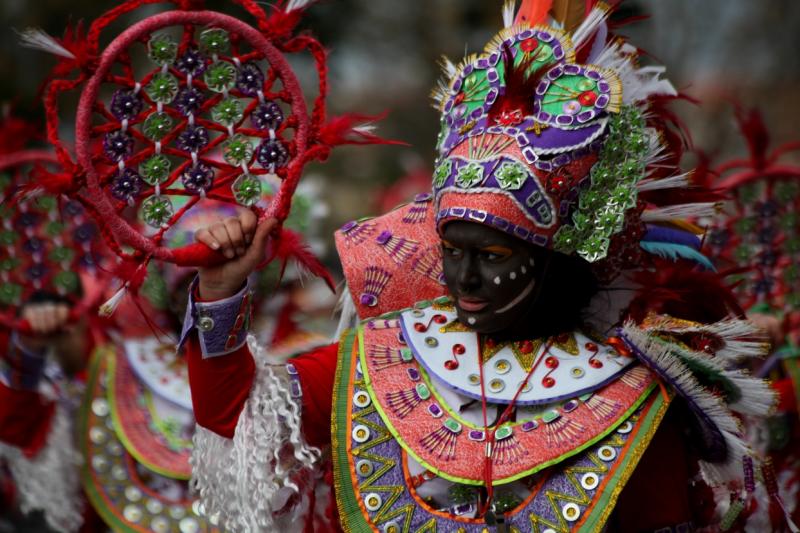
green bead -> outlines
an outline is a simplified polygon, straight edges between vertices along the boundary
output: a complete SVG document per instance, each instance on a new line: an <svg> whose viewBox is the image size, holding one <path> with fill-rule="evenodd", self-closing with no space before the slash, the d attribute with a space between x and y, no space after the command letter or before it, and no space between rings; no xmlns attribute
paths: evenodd
<svg viewBox="0 0 800 533"><path fill-rule="evenodd" d="M152 101L159 103L168 104L174 100L179 88L178 81L173 75L168 72L157 72L152 78L145 88L145 91Z"/></svg>
<svg viewBox="0 0 800 533"><path fill-rule="evenodd" d="M260 179L256 176L249 174L241 174L234 182L231 187L235 200L241 205L249 207L256 204L261 197L262 191L262 184Z"/></svg>
<svg viewBox="0 0 800 533"><path fill-rule="evenodd" d="M156 154L151 157L140 164L139 172L145 182L152 186L158 184L162 184L168 180L171 169L171 162L167 157L162 154Z"/></svg>
<svg viewBox="0 0 800 533"><path fill-rule="evenodd" d="M779 224L781 229L788 232L794 231L798 224L799 219L796 213L791 212L784 215L780 218Z"/></svg>
<svg viewBox="0 0 800 533"><path fill-rule="evenodd" d="M253 154L253 147L248 138L241 134L237 134L232 137L223 143L222 147L224 160L234 166L239 166L243 163L249 162Z"/></svg>
<svg viewBox="0 0 800 533"><path fill-rule="evenodd" d="M788 282L794 282L800 278L800 267L794 264L790 264L784 269L783 273L784 279Z"/></svg>
<svg viewBox="0 0 800 533"><path fill-rule="evenodd" d="M61 222L56 220L57 221L51 221L46 224L45 229L45 233L50 237L55 237L59 235L62 235L65 229L65 225Z"/></svg>
<svg viewBox="0 0 800 533"><path fill-rule="evenodd" d="M505 161L495 173L495 178L502 189L509 190L516 190L520 189L529 176L528 170L521 163Z"/></svg>
<svg viewBox="0 0 800 533"><path fill-rule="evenodd" d="M547 411L542 415L542 421L545 423L550 423L556 420L561 417L559 411L555 409Z"/></svg>
<svg viewBox="0 0 800 533"><path fill-rule="evenodd" d="M740 245L735 249L734 254L738 262L744 262L749 261L752 254L751 248L747 245Z"/></svg>
<svg viewBox="0 0 800 533"><path fill-rule="evenodd" d="M0 260L0 271L10 272L17 268L21 262L21 259L8 257Z"/></svg>
<svg viewBox="0 0 800 533"><path fill-rule="evenodd" d="M163 139L171 130L174 122L171 116L165 112L156 112L147 117L143 125L143 132L146 137L155 142Z"/></svg>
<svg viewBox="0 0 800 533"><path fill-rule="evenodd" d="M174 210L171 201L165 196L158 195L147 198L142 204L140 210L143 220L149 225L156 228L160 228L164 224L173 216Z"/></svg>
<svg viewBox="0 0 800 533"><path fill-rule="evenodd" d="M230 43L230 39L227 31L219 28L210 28L201 32L199 39L201 50L208 55L217 55L226 53L229 49Z"/></svg>
<svg viewBox="0 0 800 533"><path fill-rule="evenodd" d="M556 251L568 255L575 251L578 245L579 236L577 231L574 227L565 225L558 230L554 237L554 247Z"/></svg>
<svg viewBox="0 0 800 533"><path fill-rule="evenodd" d="M622 164L621 171L623 175L623 179L630 180L635 179L639 179L643 171L642 165L637 161L629 160Z"/></svg>
<svg viewBox="0 0 800 533"><path fill-rule="evenodd" d="M576 88L580 91L589 91L595 89L596 83L588 78L584 78L577 82Z"/></svg>
<svg viewBox="0 0 800 533"><path fill-rule="evenodd" d="M463 429L461 424L452 418L447 418L444 422L444 426L453 433L459 434Z"/></svg>
<svg viewBox="0 0 800 533"><path fill-rule="evenodd" d="M57 206L57 200L54 196L46 195L37 196L35 200L35 204L37 208L43 211L49 211L53 209Z"/></svg>
<svg viewBox="0 0 800 533"><path fill-rule="evenodd" d="M790 203L796 199L800 191L800 187L795 181L783 181L775 184L774 194L778 201L785 203Z"/></svg>
<svg viewBox="0 0 800 533"><path fill-rule="evenodd" d="M21 297L23 289L20 285L12 283L5 283L0 286L0 303L7 305L12 305L18 302Z"/></svg>
<svg viewBox="0 0 800 533"><path fill-rule="evenodd" d="M476 488L468 485L458 484L452 484L448 490L448 497L451 503L458 505L470 504L476 502L478 498L478 493Z"/></svg>
<svg viewBox="0 0 800 533"><path fill-rule="evenodd" d="M581 211L578 211L573 214L573 226L578 232L582 232L590 230L592 226L593 219L585 212Z"/></svg>
<svg viewBox="0 0 800 533"><path fill-rule="evenodd" d="M461 167L458 172L455 179L457 186L464 188L470 188L480 184L484 179L484 171L483 166L477 163L469 163Z"/></svg>
<svg viewBox="0 0 800 533"><path fill-rule="evenodd" d="M480 77L477 72L473 72L473 73L466 77L463 82L463 88L464 92L470 91L476 87L479 83Z"/></svg>
<svg viewBox="0 0 800 533"><path fill-rule="evenodd" d="M597 215L595 227L600 230L605 234L609 234L621 230L624 222L624 211L610 207Z"/></svg>
<svg viewBox="0 0 800 533"><path fill-rule="evenodd" d="M737 192L739 199L742 203L748 204L753 202L759 197L760 193L760 187L756 184L749 184L739 187Z"/></svg>
<svg viewBox="0 0 800 533"><path fill-rule="evenodd" d="M757 224L757 220L753 217L745 217L738 220L734 223L734 228L736 232L740 235L744 235L752 232L756 230Z"/></svg>
<svg viewBox="0 0 800 533"><path fill-rule="evenodd" d="M622 185L624 186L619 186L612 190L608 200L611 205L617 206L623 209L628 209L636 205L637 192L635 187L630 187Z"/></svg>
<svg viewBox="0 0 800 533"><path fill-rule="evenodd" d="M209 90L220 93L230 90L235 84L237 73L236 69L234 65L225 61L219 60L210 65L204 74L204 80Z"/></svg>
<svg viewBox="0 0 800 533"><path fill-rule="evenodd" d="M598 164L594 166L591 172L592 189L604 187L609 186L616 181L616 174L607 166Z"/></svg>
<svg viewBox="0 0 800 533"><path fill-rule="evenodd" d="M73 292L77 291L80 285L80 281L78 276L75 272L69 271L65 271L57 273L53 280L54 285L62 289L67 292Z"/></svg>
<svg viewBox="0 0 800 533"><path fill-rule="evenodd" d="M436 168L434 172L434 179L433 184L435 188L439 188L443 187L446 181L450 175L452 170L452 160L448 159L444 159Z"/></svg>
<svg viewBox="0 0 800 533"><path fill-rule="evenodd" d="M591 188L582 192L579 197L579 207L581 211L588 212L593 211L601 207L605 202L606 198L597 190Z"/></svg>
<svg viewBox="0 0 800 533"><path fill-rule="evenodd" d="M503 426L496 430L495 435L495 440L502 440L507 438L511 436L514 430L509 426Z"/></svg>
<svg viewBox="0 0 800 533"><path fill-rule="evenodd" d="M431 393L428 387L423 383L418 383L415 388L418 395L422 400L426 400L430 398Z"/></svg>
<svg viewBox="0 0 800 533"><path fill-rule="evenodd" d="M601 234L593 234L590 238L585 240L578 250L578 254L590 263L600 260L606 256L610 243L609 238Z"/></svg>
<svg viewBox="0 0 800 533"><path fill-rule="evenodd" d="M0 244L7 246L11 246L17 241L18 237L18 233L14 231L10 230L7 230L0 232Z"/></svg>
<svg viewBox="0 0 800 533"><path fill-rule="evenodd" d="M228 98L223 100L212 109L212 119L217 122L225 126L233 126L242 120L244 116L244 111L242 103L240 100L233 98Z"/></svg>
<svg viewBox="0 0 800 533"><path fill-rule="evenodd" d="M165 65L169 65L173 63L177 55L178 45L168 35L163 34L159 35L155 35L148 41L148 56L153 62L161 66Z"/></svg>
<svg viewBox="0 0 800 533"><path fill-rule="evenodd" d="M74 256L75 252L71 248L62 246L53 249L49 255L50 260L54 262L59 263L67 261L71 261Z"/></svg>

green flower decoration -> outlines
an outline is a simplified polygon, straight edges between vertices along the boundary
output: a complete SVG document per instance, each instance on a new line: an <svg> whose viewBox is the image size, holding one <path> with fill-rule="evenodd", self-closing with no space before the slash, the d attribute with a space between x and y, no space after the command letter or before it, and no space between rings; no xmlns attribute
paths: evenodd
<svg viewBox="0 0 800 533"><path fill-rule="evenodd" d="M793 231L797 226L800 219L796 213L791 212L784 215L780 218L779 223L781 229L788 232Z"/></svg>
<svg viewBox="0 0 800 533"><path fill-rule="evenodd" d="M171 163L169 159L162 154L156 154L140 164L139 171L140 175L145 182L152 186L166 182L169 176L171 169Z"/></svg>
<svg viewBox="0 0 800 533"><path fill-rule="evenodd" d="M609 238L601 235L594 235L583 242L577 251L578 255L591 263L603 258L606 255L610 242Z"/></svg>
<svg viewBox="0 0 800 533"><path fill-rule="evenodd" d="M249 207L257 203L261 197L262 191L262 187L261 180L256 176L249 174L242 174L233 182L231 189L234 195L235 200L241 205Z"/></svg>
<svg viewBox="0 0 800 533"><path fill-rule="evenodd" d="M53 209L57 206L57 200L55 197L48 195L37 196L34 202L37 209L44 211L49 211Z"/></svg>
<svg viewBox="0 0 800 533"><path fill-rule="evenodd" d="M49 221L46 226L45 231L48 236L53 237L60 235L64 232L65 226L62 222L58 221Z"/></svg>
<svg viewBox="0 0 800 533"><path fill-rule="evenodd" d="M529 175L527 168L521 164L522 163L505 161L495 173L495 177L501 188L507 190L516 190L520 189Z"/></svg>
<svg viewBox="0 0 800 533"><path fill-rule="evenodd" d="M637 202L638 193L636 189L623 186L619 186L611 191L609 198L609 204L624 209L628 209L634 207Z"/></svg>
<svg viewBox="0 0 800 533"><path fill-rule="evenodd" d="M758 223L756 217L745 217L738 220L734 223L734 227L736 232L741 235L747 234L753 232L756 228Z"/></svg>
<svg viewBox="0 0 800 533"><path fill-rule="evenodd" d="M756 184L747 184L740 187L737 191L737 193L741 202L747 204L754 202L760 195L760 187Z"/></svg>
<svg viewBox="0 0 800 533"><path fill-rule="evenodd" d="M478 499L478 493L476 488L471 486L459 484L452 484L448 491L449 501L456 505L462 505L476 502Z"/></svg>
<svg viewBox="0 0 800 533"><path fill-rule="evenodd" d="M5 283L0 286L0 303L7 305L12 305L19 301L21 297L23 289L20 285L12 283Z"/></svg>
<svg viewBox="0 0 800 533"><path fill-rule="evenodd" d="M67 271L57 273L53 280L55 286L62 289L67 292L73 292L77 291L80 285L80 281L78 276L75 272Z"/></svg>
<svg viewBox="0 0 800 533"><path fill-rule="evenodd" d="M168 104L172 102L176 96L179 88L177 79L171 74L167 72L157 72L152 78L145 88L145 91L152 101L159 103Z"/></svg>
<svg viewBox="0 0 800 533"><path fill-rule="evenodd" d="M49 255L49 259L54 262L58 263L71 261L74 256L75 252L71 248L62 246L53 249Z"/></svg>
<svg viewBox="0 0 800 533"><path fill-rule="evenodd" d="M453 162L449 159L444 159L437 167L434 172L434 181L433 183L435 188L439 188L443 187L446 181L451 174Z"/></svg>
<svg viewBox="0 0 800 533"><path fill-rule="evenodd" d="M791 254L796 254L800 253L800 238L794 237L787 240L785 244L785 249Z"/></svg>
<svg viewBox="0 0 800 533"><path fill-rule="evenodd" d="M10 272L17 268L22 261L18 258L14 258L8 257L0 260L0 271Z"/></svg>
<svg viewBox="0 0 800 533"><path fill-rule="evenodd" d="M469 163L459 169L455 179L457 186L464 188L471 188L483 182L484 178L484 171L483 166L477 163Z"/></svg>
<svg viewBox="0 0 800 533"><path fill-rule="evenodd" d="M595 227L597 232L607 235L621 231L624 223L624 210L610 206L608 206L603 212L599 213L595 222Z"/></svg>
<svg viewBox="0 0 800 533"><path fill-rule="evenodd" d="M576 228L569 226L561 226L554 236L554 249L559 252L568 255L573 253L576 249L580 241L580 235Z"/></svg>
<svg viewBox="0 0 800 533"><path fill-rule="evenodd" d="M782 203L788 203L793 201L797 197L800 192L800 185L793 181L781 181L775 185L774 192L776 198Z"/></svg>
<svg viewBox="0 0 800 533"><path fill-rule="evenodd" d="M225 142L222 145L224 160L230 164L235 166L239 166L243 163L249 162L253 154L253 145L246 136L240 134L236 134Z"/></svg>
<svg viewBox="0 0 800 533"><path fill-rule="evenodd" d="M18 238L18 233L14 231L10 230L7 230L0 232L0 244L6 246L10 246L14 244Z"/></svg>
<svg viewBox="0 0 800 533"><path fill-rule="evenodd" d="M153 141L159 141L165 137L170 131L174 123L172 117L165 112L156 112L147 117L143 125L143 132L146 137Z"/></svg>
<svg viewBox="0 0 800 533"><path fill-rule="evenodd" d="M212 119L227 127L234 125L242 120L244 116L244 111L243 106L240 100L233 98L228 98L223 100L212 109Z"/></svg>
<svg viewBox="0 0 800 533"><path fill-rule="evenodd" d="M605 203L606 198L599 190L589 189L579 196L579 209L583 212L593 211L601 208Z"/></svg>
<svg viewBox="0 0 800 533"><path fill-rule="evenodd" d="M786 267L783 272L784 278L787 282L793 282L800 279L800 267L794 264L791 264Z"/></svg>
<svg viewBox="0 0 800 533"><path fill-rule="evenodd" d="M207 85L209 90L220 93L230 90L235 84L237 72L235 66L230 63L223 61L215 61L206 71L204 75L204 80Z"/></svg>
<svg viewBox="0 0 800 533"><path fill-rule="evenodd" d="M169 65L173 63L177 55L178 45L168 35L163 34L152 36L148 43L148 56L153 62L160 66Z"/></svg>
<svg viewBox="0 0 800 533"><path fill-rule="evenodd" d="M174 210L171 201L166 196L152 196L146 199L141 206L141 214L144 221L149 225L156 228L160 227L170 219L174 213Z"/></svg>
<svg viewBox="0 0 800 533"><path fill-rule="evenodd" d="M750 246L744 245L740 245L735 249L734 254L738 262L744 262L749 261L752 254L752 250Z"/></svg>
<svg viewBox="0 0 800 533"><path fill-rule="evenodd" d="M229 50L230 44L230 39L227 31L219 28L212 28L204 30L200 35L199 40L201 50L208 55L215 55L224 54Z"/></svg>

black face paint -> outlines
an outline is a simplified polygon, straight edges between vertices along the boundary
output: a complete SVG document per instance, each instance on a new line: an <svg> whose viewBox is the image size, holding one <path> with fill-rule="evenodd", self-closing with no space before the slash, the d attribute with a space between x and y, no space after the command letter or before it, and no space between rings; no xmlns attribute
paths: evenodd
<svg viewBox="0 0 800 533"><path fill-rule="evenodd" d="M480 333L501 334L505 332L516 333L522 320L528 315L539 292L537 285L549 252L482 224L456 221L445 225L442 237L444 274L448 288L455 301L459 321Z"/></svg>

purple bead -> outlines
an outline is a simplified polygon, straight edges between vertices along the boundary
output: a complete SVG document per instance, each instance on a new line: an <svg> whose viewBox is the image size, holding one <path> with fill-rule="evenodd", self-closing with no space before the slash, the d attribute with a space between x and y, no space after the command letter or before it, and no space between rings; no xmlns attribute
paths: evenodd
<svg viewBox="0 0 800 533"><path fill-rule="evenodd" d="M282 167L288 162L289 154L284 145L278 139L266 139L259 147L257 151L257 161L262 167L267 169L273 166L277 168Z"/></svg>
<svg viewBox="0 0 800 533"><path fill-rule="evenodd" d="M205 101L205 97L201 91L193 87L186 87L179 92L174 101L174 106L185 116L196 113L198 111Z"/></svg>
<svg viewBox="0 0 800 533"><path fill-rule="evenodd" d="M79 202L72 200L65 202L63 210L64 214L74 217L84 214L84 208Z"/></svg>
<svg viewBox="0 0 800 533"><path fill-rule="evenodd" d="M431 201L432 197L432 193L420 193L420 194L415 195L414 202L419 203L427 202Z"/></svg>
<svg viewBox="0 0 800 533"><path fill-rule="evenodd" d="M236 86L244 95L251 96L256 96L259 90L263 90L264 80L264 75L258 66L254 63L248 62L241 67L238 71L237 76Z"/></svg>
<svg viewBox="0 0 800 533"><path fill-rule="evenodd" d="M39 214L31 212L26 212L19 215L16 220L16 226L23 229L32 227L36 226L41 218Z"/></svg>
<svg viewBox="0 0 800 533"><path fill-rule="evenodd" d="M484 440L485 436L485 433L481 430L474 430L474 429L469 431L468 436L469 439L475 441L480 441Z"/></svg>
<svg viewBox="0 0 800 533"><path fill-rule="evenodd" d="M380 233L376 238L376 242L381 245L385 245L391 238L392 237L392 233L390 231L386 230Z"/></svg>
<svg viewBox="0 0 800 533"><path fill-rule="evenodd" d="M365 306L372 307L376 306L378 302L378 298L374 294L370 293L362 293L360 296L360 301L361 305Z"/></svg>
<svg viewBox="0 0 800 533"><path fill-rule="evenodd" d="M562 406L562 410L566 413L573 411L579 406L579 402L576 399L572 399L568 401Z"/></svg>
<svg viewBox="0 0 800 533"><path fill-rule="evenodd" d="M188 49L181 57L177 59L175 66L179 71L187 75L191 74L195 78L204 72L206 65L206 58L195 49Z"/></svg>
<svg viewBox="0 0 800 533"><path fill-rule="evenodd" d="M113 116L121 121L126 119L130 119L139 114L143 105L141 98L133 91L127 89L119 89L113 94L110 106L110 110Z"/></svg>
<svg viewBox="0 0 800 533"><path fill-rule="evenodd" d="M437 418L441 416L442 416L443 412L439 406L435 403L431 403L427 408L428 412L433 416Z"/></svg>
<svg viewBox="0 0 800 533"><path fill-rule="evenodd" d="M40 239L34 237L29 239L23 244L23 248L26 252L30 253L34 253L42 251L44 247L44 242Z"/></svg>
<svg viewBox="0 0 800 533"><path fill-rule="evenodd" d="M26 272L29 279L34 280L42 278L46 274L47 270L44 264L40 263L36 263L27 268Z"/></svg>
<svg viewBox="0 0 800 533"><path fill-rule="evenodd" d="M532 420L527 420L529 421L524 422L521 427L522 431L527 432L532 431L532 430L537 428L538 427L538 423L536 421Z"/></svg>
<svg viewBox="0 0 800 533"><path fill-rule="evenodd" d="M133 153L134 139L127 133L120 131L116 131L106 134L103 144L104 153L110 160L116 162L127 159Z"/></svg>
<svg viewBox="0 0 800 533"><path fill-rule="evenodd" d="M350 221L346 223L339 229L343 232L346 233L358 226L358 224L356 221Z"/></svg>
<svg viewBox="0 0 800 533"><path fill-rule="evenodd" d="M186 170L181 177L184 188L193 193L197 193L202 190L207 191L211 188L214 176L214 172L212 168L202 162L198 162L198 164Z"/></svg>
<svg viewBox="0 0 800 533"><path fill-rule="evenodd" d="M412 381L419 381L421 378L420 374L418 370L414 368L407 368L407 373L409 377Z"/></svg>
<svg viewBox="0 0 800 533"><path fill-rule="evenodd" d="M259 130L277 129L283 121L284 117L283 112L278 104L272 101L267 101L255 108L251 115L251 120L254 127Z"/></svg>
<svg viewBox="0 0 800 533"><path fill-rule="evenodd" d="M81 257L79 261L81 266L86 268L88 267L92 267L96 265L96 263L91 253L87 253Z"/></svg>
<svg viewBox="0 0 800 533"><path fill-rule="evenodd" d="M95 225L90 222L86 222L74 230L73 236L73 240L80 243L86 243L90 241L95 237L97 230Z"/></svg>
<svg viewBox="0 0 800 533"><path fill-rule="evenodd" d="M177 145L183 150L190 152L195 152L199 151L208 145L209 141L209 133L204 127L197 125L190 125L177 137Z"/></svg>
<svg viewBox="0 0 800 533"><path fill-rule="evenodd" d="M111 193L114 198L126 202L135 197L139 194L143 186L143 181L137 172L130 168L126 168L117 173L111 185Z"/></svg>

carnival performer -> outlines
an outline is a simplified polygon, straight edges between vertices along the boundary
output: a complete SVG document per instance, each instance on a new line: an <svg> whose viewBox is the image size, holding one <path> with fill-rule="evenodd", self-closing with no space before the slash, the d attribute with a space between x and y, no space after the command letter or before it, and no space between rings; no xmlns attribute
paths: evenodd
<svg viewBox="0 0 800 533"><path fill-rule="evenodd" d="M193 454L194 483L208 512L219 513L222 525L234 531L603 531L686 531L721 517L698 517L713 506L708 487L752 472L753 461L734 412L763 416L775 402L768 385L736 367L740 360L762 355L767 348L755 327L737 316L738 306L699 250L701 230L682 218L714 212L717 196L690 186L678 167L681 137L670 127L664 104L676 95L657 67L639 67L635 48L608 33L605 4L528 1L516 12L512 1L504 8L505 29L479 54L467 57L458 67L446 61L446 78L434 95L443 118L432 192L380 217L347 223L335 236L348 285L339 342L298 356L285 365L272 365L267 351L246 338L251 294L246 279L262 259L273 225L248 212L199 230L196 239L229 258L222 266L201 268L191 288L182 342L187 354L197 428Z"/></svg>

